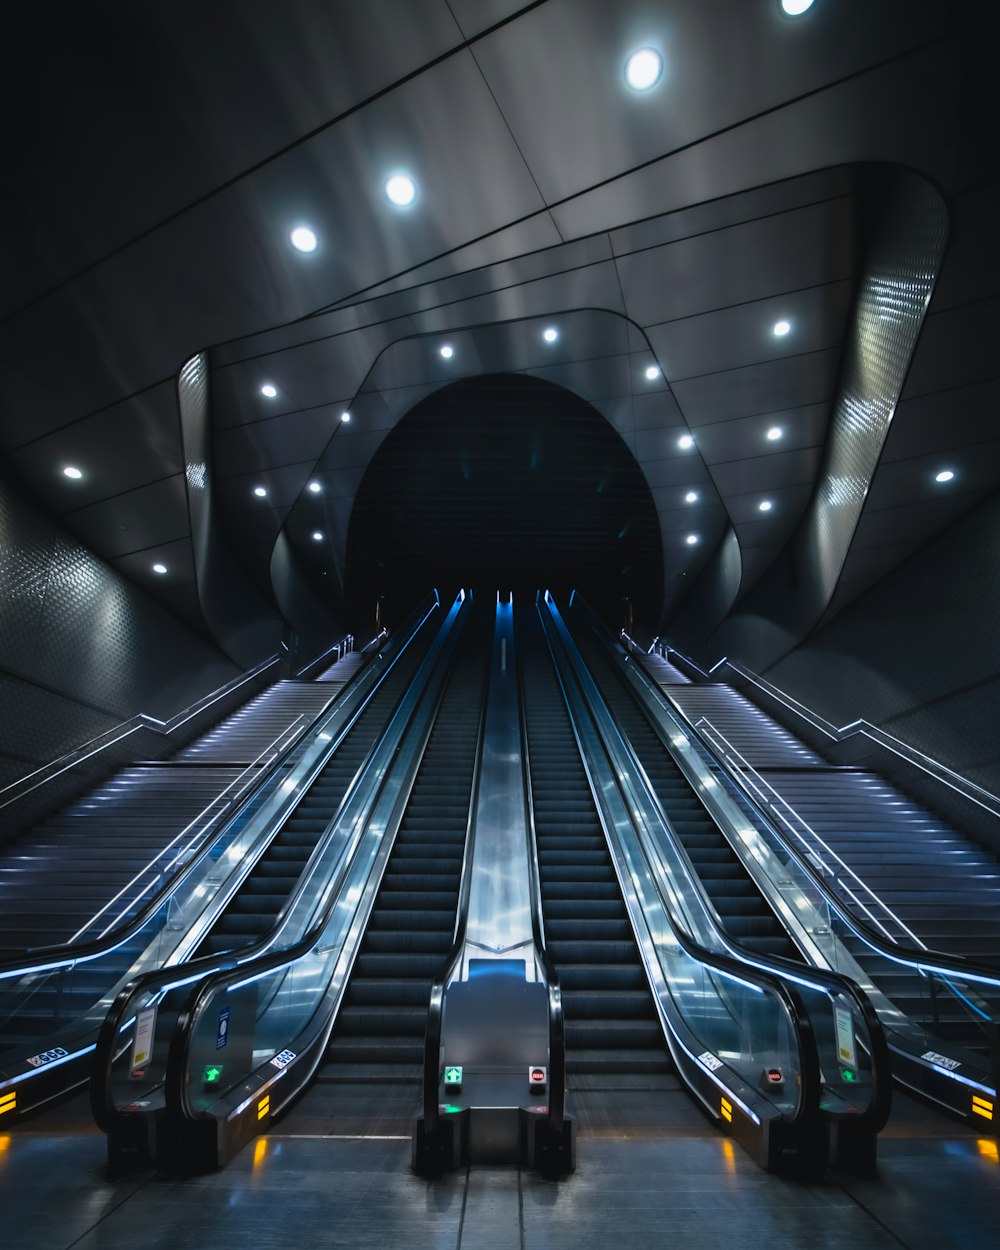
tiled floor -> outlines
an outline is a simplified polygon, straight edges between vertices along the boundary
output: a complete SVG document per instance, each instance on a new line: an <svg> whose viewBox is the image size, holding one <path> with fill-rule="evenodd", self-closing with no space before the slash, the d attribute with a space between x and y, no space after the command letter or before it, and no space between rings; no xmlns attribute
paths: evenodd
<svg viewBox="0 0 1000 1250"><path fill-rule="evenodd" d="M0 1137L0 1242L6 1250L196 1250L210 1247L305 1250L324 1247L390 1250L629 1250L650 1246L729 1250L899 1250L979 1250L996 1244L1000 1181L996 1142L902 1106L880 1145L880 1174L872 1181L835 1180L806 1185L770 1176L707 1126L689 1120L687 1130L663 1138L646 1129L641 1137L580 1134L577 1173L559 1184L513 1168L480 1168L430 1183L410 1173L408 1140L397 1138L334 1138L276 1132L252 1145L222 1172L182 1181L156 1177L117 1182L105 1178L103 1136L68 1119L38 1120L26 1131Z"/></svg>

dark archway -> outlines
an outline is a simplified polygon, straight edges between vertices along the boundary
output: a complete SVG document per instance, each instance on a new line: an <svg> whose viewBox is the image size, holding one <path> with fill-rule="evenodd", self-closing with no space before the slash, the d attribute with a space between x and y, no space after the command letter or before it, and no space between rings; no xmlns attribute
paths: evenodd
<svg viewBox="0 0 1000 1250"><path fill-rule="evenodd" d="M460 381L428 396L403 418L376 453L358 490L348 535L347 566L349 596L368 625L378 600L388 621L396 621L432 585L448 591L465 584L487 593L510 587L520 598L542 585L562 594L579 588L612 626L654 618L662 598L662 559L658 519L649 488L630 450L601 414L576 395L557 385L524 375L499 374Z"/></svg>

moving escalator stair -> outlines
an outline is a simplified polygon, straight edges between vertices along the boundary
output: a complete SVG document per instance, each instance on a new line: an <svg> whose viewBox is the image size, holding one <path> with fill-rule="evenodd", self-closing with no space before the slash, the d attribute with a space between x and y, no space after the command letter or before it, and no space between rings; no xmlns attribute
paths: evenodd
<svg viewBox="0 0 1000 1250"><path fill-rule="evenodd" d="M566 1019L567 1069L570 1088L643 1086L672 1072L663 1034L562 695L534 611L518 610L518 647L522 665L524 704L540 881L547 945L560 977Z"/></svg>
<svg viewBox="0 0 1000 1250"><path fill-rule="evenodd" d="M737 943L755 953L801 960L801 956L723 833L710 817L623 678L586 624L574 622L574 639L606 703L629 742L718 915L727 934Z"/></svg>
<svg viewBox="0 0 1000 1250"><path fill-rule="evenodd" d="M359 1086L399 1085L407 1117L419 1099L424 1039L431 985L452 947L490 651L490 614L477 606L462 631L443 694L352 973L318 1083Z"/></svg>
<svg viewBox="0 0 1000 1250"><path fill-rule="evenodd" d="M310 857L341 804L357 772L387 726L393 710L417 672L435 630L425 625L423 635L417 637L399 658L373 694L334 753L272 841L270 845L199 947L198 955L214 954L246 947L261 938L268 931L298 881Z"/></svg>

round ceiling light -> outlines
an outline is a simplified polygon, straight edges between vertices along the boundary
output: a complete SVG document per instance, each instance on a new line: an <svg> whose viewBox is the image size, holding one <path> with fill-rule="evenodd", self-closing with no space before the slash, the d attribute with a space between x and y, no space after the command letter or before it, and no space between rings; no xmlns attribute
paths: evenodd
<svg viewBox="0 0 1000 1250"><path fill-rule="evenodd" d="M277 396L277 389L272 383L265 383L260 388L260 393L267 398L273 398Z"/></svg>
<svg viewBox="0 0 1000 1250"><path fill-rule="evenodd" d="M759 510L763 512L767 512L771 510L773 506L772 502L768 500L762 500L758 506Z"/></svg>
<svg viewBox="0 0 1000 1250"><path fill-rule="evenodd" d="M779 0L780 8L786 15L794 17L799 16L806 12L813 5L813 0Z"/></svg>
<svg viewBox="0 0 1000 1250"><path fill-rule="evenodd" d="M451 359L454 355L454 348L449 344L445 344L441 346L439 350L441 357L447 360Z"/></svg>
<svg viewBox="0 0 1000 1250"><path fill-rule="evenodd" d="M82 478L83 474L81 470L74 466L65 466L62 471L65 477L75 480L78 480Z"/></svg>
<svg viewBox="0 0 1000 1250"><path fill-rule="evenodd" d="M663 57L654 49L646 47L633 52L628 58L625 65L625 80L630 88L640 92L648 90L658 82L663 72Z"/></svg>
<svg viewBox="0 0 1000 1250"><path fill-rule="evenodd" d="M773 327L773 333L775 337L783 337L789 333L791 329L791 323L783 319L776 322Z"/></svg>
<svg viewBox="0 0 1000 1250"><path fill-rule="evenodd" d="M385 193L390 202L398 206L403 207L411 205L416 197L416 186L413 180L407 175L399 173L389 177L385 184Z"/></svg>
<svg viewBox="0 0 1000 1250"><path fill-rule="evenodd" d="M308 484L308 490L312 493L320 493L321 489L321 484L317 481L313 481Z"/></svg>
<svg viewBox="0 0 1000 1250"><path fill-rule="evenodd" d="M656 365L650 365L645 370L645 377L648 381L652 381L656 379L660 376L660 368Z"/></svg>
<svg viewBox="0 0 1000 1250"><path fill-rule="evenodd" d="M935 480L940 483L945 483L954 479L955 475L954 471L950 469L943 469L935 475Z"/></svg>
<svg viewBox="0 0 1000 1250"><path fill-rule="evenodd" d="M689 504L697 502L699 498L698 492L691 490L685 496L685 502L689 503Z"/></svg>
<svg viewBox="0 0 1000 1250"><path fill-rule="evenodd" d="M253 492L255 496L262 498L267 496L268 492L265 486L259 485L253 488Z"/></svg>
<svg viewBox="0 0 1000 1250"><path fill-rule="evenodd" d="M294 228L290 233L290 241L297 250L303 253L310 253L316 250L318 243L317 234L310 228L304 225Z"/></svg>
<svg viewBox="0 0 1000 1250"><path fill-rule="evenodd" d="M768 429L766 436L768 440L775 441L781 438L783 432L780 427L772 427Z"/></svg>
<svg viewBox="0 0 1000 1250"><path fill-rule="evenodd" d="M351 419L351 413L348 411L342 411L340 419L344 423L350 423Z"/></svg>
<svg viewBox="0 0 1000 1250"><path fill-rule="evenodd" d="M168 570L167 566L161 563L154 563L152 566L152 571L159 575L167 574Z"/></svg>
<svg viewBox="0 0 1000 1250"><path fill-rule="evenodd" d="M543 338L545 342L550 343L557 341L559 334L557 329L553 327L548 327L543 332Z"/></svg>
<svg viewBox="0 0 1000 1250"><path fill-rule="evenodd" d="M321 531L313 531L311 536L314 541L318 542L322 541L324 536Z"/></svg>
<svg viewBox="0 0 1000 1250"><path fill-rule="evenodd" d="M689 434L683 434L678 440L678 447L684 450L690 450L694 445L694 438Z"/></svg>
<svg viewBox="0 0 1000 1250"><path fill-rule="evenodd" d="M686 543L689 545L696 545L699 541L699 535L695 534L688 534L686 538Z"/></svg>

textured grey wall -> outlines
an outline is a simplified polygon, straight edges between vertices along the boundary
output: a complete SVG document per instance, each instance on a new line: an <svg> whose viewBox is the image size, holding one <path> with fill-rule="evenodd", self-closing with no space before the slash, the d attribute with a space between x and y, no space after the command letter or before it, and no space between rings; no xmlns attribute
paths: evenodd
<svg viewBox="0 0 1000 1250"><path fill-rule="evenodd" d="M1000 794L1000 740L995 729L1000 707L1000 497L994 495L870 589L802 645L766 672L767 678L838 725L862 716L992 791Z"/></svg>
<svg viewBox="0 0 1000 1250"><path fill-rule="evenodd" d="M170 615L0 479L0 787L142 711L164 719L231 679L238 670L224 656Z"/></svg>

